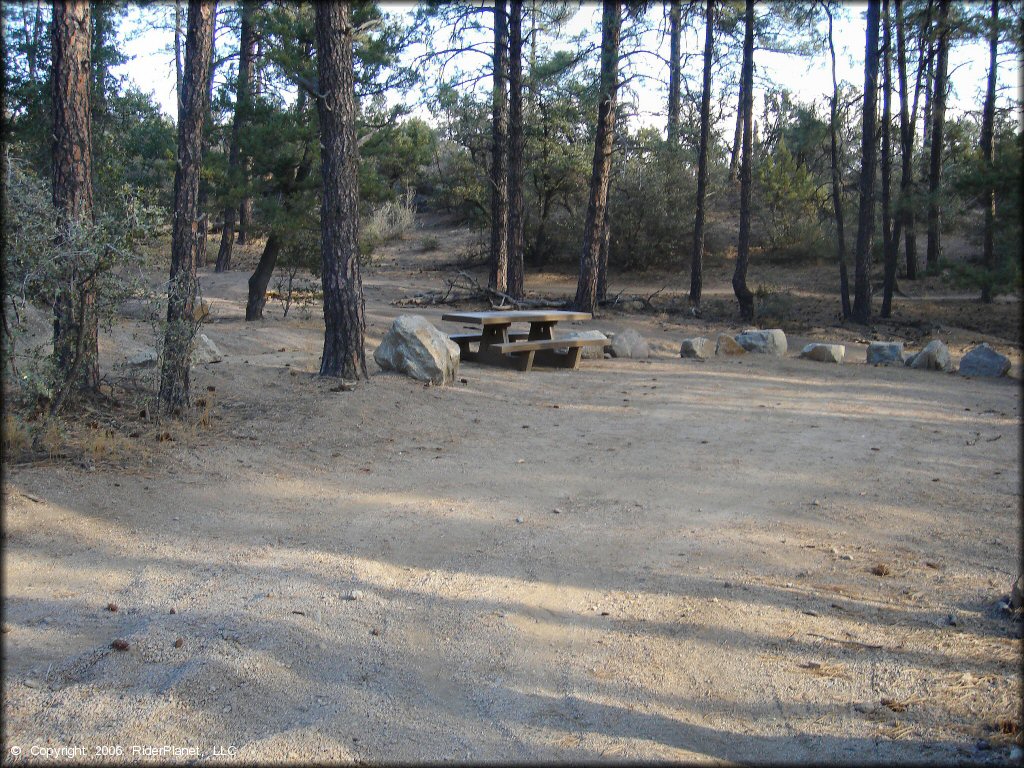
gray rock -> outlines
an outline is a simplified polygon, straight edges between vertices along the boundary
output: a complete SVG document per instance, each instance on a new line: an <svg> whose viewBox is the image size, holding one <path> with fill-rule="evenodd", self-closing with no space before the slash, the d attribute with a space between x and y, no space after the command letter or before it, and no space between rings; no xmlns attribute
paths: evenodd
<svg viewBox="0 0 1024 768"><path fill-rule="evenodd" d="M801 358L822 362L841 363L844 361L846 348L845 345L835 344L812 343L805 346L800 354Z"/></svg>
<svg viewBox="0 0 1024 768"><path fill-rule="evenodd" d="M930 342L918 353L909 358L905 364L911 368L923 370L936 370L946 372L952 371L953 366L949 351L946 345L941 340L937 339Z"/></svg>
<svg viewBox="0 0 1024 768"><path fill-rule="evenodd" d="M694 358L700 360L705 360L714 354L710 339L706 337L697 337L683 340L680 349L680 357L685 358Z"/></svg>
<svg viewBox="0 0 1024 768"><path fill-rule="evenodd" d="M590 330L586 331L575 331L566 334L559 338L586 340L601 340L606 342L605 347L600 347L596 345L590 345L582 347L582 357L585 359L603 359L605 350L611 343L608 337L600 331L596 330ZM556 351L561 352L568 352L567 347Z"/></svg>
<svg viewBox="0 0 1024 768"><path fill-rule="evenodd" d="M718 336L715 350L715 354L729 356L746 354L746 349L742 346L732 336L723 333Z"/></svg>
<svg viewBox="0 0 1024 768"><path fill-rule="evenodd" d="M222 362L223 357L222 353L213 341L205 334L199 334L199 337L195 344L192 354L191 361L191 365L197 365Z"/></svg>
<svg viewBox="0 0 1024 768"><path fill-rule="evenodd" d="M787 339L782 329L769 329L765 330L749 329L734 337L736 341L749 352L779 356L785 356L787 349Z"/></svg>
<svg viewBox="0 0 1024 768"><path fill-rule="evenodd" d="M390 329L374 353L374 359L382 369L400 372L420 381L429 381L435 384L450 384L454 380L460 361L459 346L420 315L401 315L395 319Z"/></svg>
<svg viewBox="0 0 1024 768"><path fill-rule="evenodd" d="M903 353L903 342L870 342L868 346L866 364L874 365L903 364L904 360Z"/></svg>
<svg viewBox="0 0 1024 768"><path fill-rule="evenodd" d="M158 355L156 351L152 349L145 349L127 358L126 363L129 367L138 368L147 368L155 366L158 360Z"/></svg>
<svg viewBox="0 0 1024 768"><path fill-rule="evenodd" d="M982 344L972 349L964 355L960 362L959 373L965 376L982 376L997 377L1004 376L1010 368L1010 362L1009 358L997 352L986 343Z"/></svg>
<svg viewBox="0 0 1024 768"><path fill-rule="evenodd" d="M645 359L649 357L649 347L647 342L636 330L628 329L615 335L611 343L611 353L618 358Z"/></svg>

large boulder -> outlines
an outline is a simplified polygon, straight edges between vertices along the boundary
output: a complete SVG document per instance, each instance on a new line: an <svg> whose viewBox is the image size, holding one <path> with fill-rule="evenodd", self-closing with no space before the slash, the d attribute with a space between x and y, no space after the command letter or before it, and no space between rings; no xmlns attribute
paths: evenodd
<svg viewBox="0 0 1024 768"><path fill-rule="evenodd" d="M680 357L685 358L691 358L701 360L705 360L714 354L714 350L710 339L706 337L696 337L682 340L680 351Z"/></svg>
<svg viewBox="0 0 1024 768"><path fill-rule="evenodd" d="M980 376L997 377L1004 376L1010 368L1010 362L1009 358L997 352L986 343L982 344L972 349L962 357L959 367L959 374L966 376Z"/></svg>
<svg viewBox="0 0 1024 768"><path fill-rule="evenodd" d="M374 353L374 359L382 369L404 373L415 379L440 384L450 384L455 379L460 360L459 346L420 315L401 315L394 320L391 327Z"/></svg>
<svg viewBox="0 0 1024 768"><path fill-rule="evenodd" d="M715 350L715 355L730 356L746 354L747 350L737 342L735 338L727 334L723 333L718 335Z"/></svg>
<svg viewBox="0 0 1024 768"><path fill-rule="evenodd" d="M837 363L842 363L845 357L846 345L835 344L811 343L805 346L800 354L801 358L822 362Z"/></svg>
<svg viewBox="0 0 1024 768"><path fill-rule="evenodd" d="M586 331L574 331L559 337L560 339L573 340L600 340L605 342L605 346L589 345L582 347L581 357L585 359L603 359L605 349L611 342L605 334L597 330L588 330ZM555 351L562 352L568 352L568 348L564 348Z"/></svg>
<svg viewBox="0 0 1024 768"><path fill-rule="evenodd" d="M930 370L936 370L946 372L952 371L953 367L951 357L947 346L940 340L936 339L930 342L919 352L908 359L905 364L913 369Z"/></svg>
<svg viewBox="0 0 1024 768"><path fill-rule="evenodd" d="M614 357L623 358L645 359L649 357L649 347L647 342L635 329L628 329L615 335L611 343L611 352Z"/></svg>
<svg viewBox="0 0 1024 768"><path fill-rule="evenodd" d="M749 329L742 332L735 337L736 341L749 352L779 356L785 356L787 349L787 340L784 332L778 328L765 330Z"/></svg>
<svg viewBox="0 0 1024 768"><path fill-rule="evenodd" d="M882 365L897 364L901 365L904 363L903 348L903 342L881 342L875 341L869 343L866 362L870 365Z"/></svg>

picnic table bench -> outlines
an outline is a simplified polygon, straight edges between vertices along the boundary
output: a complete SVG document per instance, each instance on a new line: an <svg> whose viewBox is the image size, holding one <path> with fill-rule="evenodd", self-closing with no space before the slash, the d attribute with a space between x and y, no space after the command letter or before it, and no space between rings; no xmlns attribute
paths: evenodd
<svg viewBox="0 0 1024 768"><path fill-rule="evenodd" d="M559 310L527 310L523 311L493 311L448 313L442 316L442 320L481 326L480 333L453 334L450 338L459 345L462 360L502 366L528 372L536 365L574 369L578 368L583 348L587 346L604 346L605 341L597 339L555 339L552 328L560 321L575 321L591 319L591 313ZM529 332L510 330L512 323L530 323ZM478 345L474 351L471 344Z"/></svg>

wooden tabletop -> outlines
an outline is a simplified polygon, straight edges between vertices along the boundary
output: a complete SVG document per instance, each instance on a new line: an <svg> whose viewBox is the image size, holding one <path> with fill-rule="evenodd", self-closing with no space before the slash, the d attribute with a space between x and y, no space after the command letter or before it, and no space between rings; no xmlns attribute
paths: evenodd
<svg viewBox="0 0 1024 768"><path fill-rule="evenodd" d="M575 321L592 319L592 314L585 312L558 310L522 310L520 311L495 311L459 312L444 314L441 320L469 323L481 325L498 325L516 322L545 323L555 323L563 321Z"/></svg>

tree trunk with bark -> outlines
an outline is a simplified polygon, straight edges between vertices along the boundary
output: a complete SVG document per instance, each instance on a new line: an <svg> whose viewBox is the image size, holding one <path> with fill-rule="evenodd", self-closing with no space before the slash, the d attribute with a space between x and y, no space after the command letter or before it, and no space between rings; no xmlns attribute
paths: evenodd
<svg viewBox="0 0 1024 768"><path fill-rule="evenodd" d="M511 0L509 8L509 93L508 186L509 212L507 257L508 261L507 293L514 298L521 299L524 295L524 272L523 253L525 238L523 175L524 136L523 131L523 104L522 29L523 7L522 0Z"/></svg>
<svg viewBox="0 0 1024 768"><path fill-rule="evenodd" d="M981 289L981 300L986 303L992 300L991 276L995 267L994 246L994 226L996 210L996 195L993 179L995 171L994 138L994 120L997 70L999 7L999 0L992 0L990 17L989 44L990 57L980 141L980 147L987 177L987 181L984 196L985 210L983 236L983 253L982 264L987 273Z"/></svg>
<svg viewBox="0 0 1024 768"><path fill-rule="evenodd" d="M905 241L906 278L910 280L916 279L917 268L915 206L914 207L915 189L913 174L914 121L911 117L910 111L906 61L906 36L904 10L904 0L895 0L897 37L897 59L900 99L900 123L901 169L900 192L897 219L898 224L894 237L898 248L899 236L901 227Z"/></svg>
<svg viewBox="0 0 1024 768"><path fill-rule="evenodd" d="M247 182L242 177L242 167L240 161L240 142L241 130L249 115L251 85L254 72L254 55L255 39L253 23L253 16L256 6L251 0L243 0L241 7L241 21L238 76L236 90L236 102L230 142L228 177L233 189L242 186ZM238 208L234 194L229 194L229 202L225 207L223 213L223 230L215 268L218 273L230 270Z"/></svg>
<svg viewBox="0 0 1024 768"><path fill-rule="evenodd" d="M853 318L857 323L868 323L871 311L870 260L874 221L875 199L875 181L877 161L877 117L876 112L879 59L879 22L880 0L868 0L865 57L865 80L862 119L862 164L859 186L859 207L858 226L855 256L855 276Z"/></svg>
<svg viewBox="0 0 1024 768"><path fill-rule="evenodd" d="M612 154L617 96L619 48L621 24L621 0L604 0L603 5L599 103L591 179L577 289L574 305L578 311L593 312L596 303L600 268L600 253L607 205Z"/></svg>
<svg viewBox="0 0 1024 768"><path fill-rule="evenodd" d="M184 21L183 6L182 0L175 0L174 17L174 33L176 104L177 108L177 117L180 122L183 105L182 95L183 83L182 56L182 37L181 33Z"/></svg>
<svg viewBox="0 0 1024 768"><path fill-rule="evenodd" d="M746 0L744 41L740 88L743 95L742 157L740 163L740 214L737 256L732 283L739 307L741 317L748 322L754 319L754 309L753 296L747 285L746 278L749 261L751 214L752 160L752 127L753 63L754 35L754 0Z"/></svg>
<svg viewBox="0 0 1024 768"><path fill-rule="evenodd" d="M316 4L317 58L321 96L317 101L320 123L323 190L321 216L322 281L324 296L325 336L320 374L350 379L367 378L365 355L365 306L357 253L358 211L358 160L355 125L357 114L354 86L353 51L354 32L348 3L325 3Z"/></svg>
<svg viewBox="0 0 1024 768"><path fill-rule="evenodd" d="M281 239L276 231L272 231L269 235L257 266L255 270L248 280L248 295L245 313L245 321L253 321L262 319L266 301L266 292L271 278L275 269L281 246Z"/></svg>
<svg viewBox="0 0 1024 768"><path fill-rule="evenodd" d="M948 20L949 12L949 0L939 0L938 36L934 82L934 92L932 98L932 121L929 172L928 228L926 263L927 270L933 273L937 271L941 254L941 208L939 198L941 182L943 139L946 103L949 38Z"/></svg>
<svg viewBox="0 0 1024 768"><path fill-rule="evenodd" d="M714 5L713 0L707 0L706 9L702 91L700 119L700 131L695 220L691 267L689 300L693 308L699 309L702 290L702 268L704 248L705 210L709 173L710 111L714 41L713 26Z"/></svg>
<svg viewBox="0 0 1024 768"><path fill-rule="evenodd" d="M492 113L492 158L490 178L491 186L491 236L488 286L498 291L506 293L508 278L508 220L509 216L508 183L508 124L509 118L507 92L508 64L508 25L505 0L494 0L494 27Z"/></svg>
<svg viewBox="0 0 1024 768"><path fill-rule="evenodd" d="M58 246L70 246L77 228L90 225L93 219L92 158L92 130L90 96L91 66L91 27L89 2L79 1L54 2L52 21L52 57L53 161L52 194L56 215ZM99 387L98 348L98 327L95 312L95 294L85 265L75 263L55 298L53 332L54 359L65 391L74 388L96 391Z"/></svg>
<svg viewBox="0 0 1024 768"><path fill-rule="evenodd" d="M190 359L193 338L197 328L194 312L194 303L197 289L196 262L199 208L198 203L200 179L203 124L206 115L216 3L190 0L189 4L178 133L177 165L175 174L171 264L168 292L167 324L161 373L159 399L164 413L179 413L190 404Z"/></svg>
<svg viewBox="0 0 1024 768"><path fill-rule="evenodd" d="M882 13L883 35L882 53L883 63L883 85L881 139L881 196L884 268L883 297L880 316L885 319L891 317L892 298L896 284L897 252L891 207L891 154L892 150L891 133L891 116L892 72L890 0L884 0Z"/></svg>
<svg viewBox="0 0 1024 768"><path fill-rule="evenodd" d="M669 82L667 137L669 145L676 146L679 141L680 132L681 70L680 56L681 50L681 0L672 0L669 4L670 41Z"/></svg>
<svg viewBox="0 0 1024 768"><path fill-rule="evenodd" d="M730 182L736 182L739 164L744 120L744 110L746 102L745 95L743 91L743 80L742 63L735 126L731 149L730 158L729 174L728 177Z"/></svg>
<svg viewBox="0 0 1024 768"><path fill-rule="evenodd" d="M833 91L830 108L830 154L832 199L836 230L837 258L839 269L841 309L844 320L850 319L852 312L849 291L849 283L846 254L845 228L842 195L842 186L838 132L839 118L839 100L840 94L836 71L836 57L833 32L833 18L830 7L826 3L824 7L828 17L828 41L830 53Z"/></svg>

